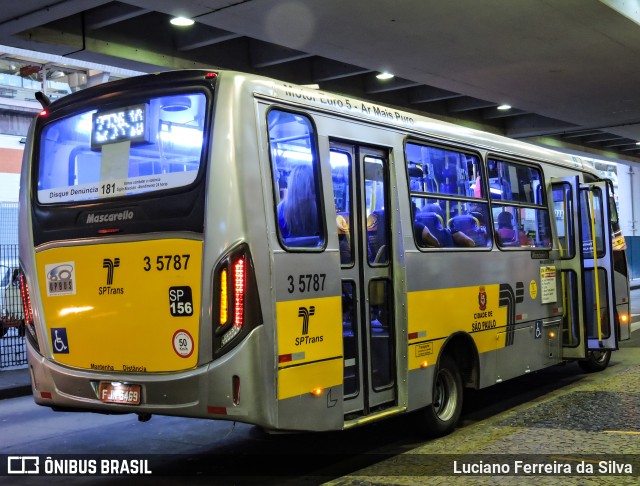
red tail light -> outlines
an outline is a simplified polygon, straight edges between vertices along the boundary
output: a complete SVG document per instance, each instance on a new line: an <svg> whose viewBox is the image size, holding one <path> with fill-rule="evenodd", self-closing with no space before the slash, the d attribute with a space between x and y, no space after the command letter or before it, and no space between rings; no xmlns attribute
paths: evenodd
<svg viewBox="0 0 640 486"><path fill-rule="evenodd" d="M34 322L33 310L28 287L25 275L21 271L19 281L20 287L20 291L23 308L25 324L26 329L28 330L31 336L37 344L37 336L35 331Z"/></svg>
<svg viewBox="0 0 640 486"><path fill-rule="evenodd" d="M20 289L23 308L25 323L29 324L33 324L33 317L31 304L29 292L28 287L26 281L26 277L22 274L20 274Z"/></svg>
<svg viewBox="0 0 640 486"><path fill-rule="evenodd" d="M217 272L218 280L217 284L219 289L218 314L218 328L217 332L223 337L221 343L223 347L229 342L241 331L244 324L245 314L246 272L246 258L244 252L239 252L241 253L232 255L226 260L221 269Z"/></svg>
<svg viewBox="0 0 640 486"><path fill-rule="evenodd" d="M238 327L242 327L244 319L244 305L245 285L246 281L245 274L245 262L243 258L239 258L234 265L234 283L235 281L234 290L234 325Z"/></svg>
<svg viewBox="0 0 640 486"><path fill-rule="evenodd" d="M213 347L214 355L219 356L229 351L239 343L258 325L263 324L256 283L255 271L248 244L241 244L236 246L221 258L213 273L212 304L212 315Z"/></svg>

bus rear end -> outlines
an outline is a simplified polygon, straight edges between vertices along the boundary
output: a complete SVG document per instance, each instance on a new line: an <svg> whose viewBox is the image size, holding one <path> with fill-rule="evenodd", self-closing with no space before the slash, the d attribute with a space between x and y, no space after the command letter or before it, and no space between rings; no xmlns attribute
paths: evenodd
<svg viewBox="0 0 640 486"><path fill-rule="evenodd" d="M244 302L254 290L250 255L246 245L239 245L204 261L207 217L210 139L217 74L194 71L146 76L89 89L58 101L39 116L32 129L22 174L20 245L22 273L21 289L26 315L29 359L36 403L57 408L139 413L144 418L150 413L216 417L238 398L232 388L239 374L229 368L224 390L212 390L212 355L242 339L257 322L258 312L244 311ZM216 308L218 321L212 329L212 308ZM218 299L211 297L214 286Z"/></svg>

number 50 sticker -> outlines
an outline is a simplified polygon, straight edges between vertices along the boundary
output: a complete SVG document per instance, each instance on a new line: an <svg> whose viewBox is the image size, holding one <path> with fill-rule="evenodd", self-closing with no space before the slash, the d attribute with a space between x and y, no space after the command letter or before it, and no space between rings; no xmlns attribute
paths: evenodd
<svg viewBox="0 0 640 486"><path fill-rule="evenodd" d="M174 350L179 356L183 358L187 358L192 355L194 348L193 339L189 332L183 329L180 329L174 333L173 338L173 346Z"/></svg>

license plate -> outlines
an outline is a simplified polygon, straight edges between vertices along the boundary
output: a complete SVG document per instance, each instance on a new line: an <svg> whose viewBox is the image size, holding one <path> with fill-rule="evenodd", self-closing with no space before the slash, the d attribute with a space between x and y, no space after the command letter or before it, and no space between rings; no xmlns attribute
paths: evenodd
<svg viewBox="0 0 640 486"><path fill-rule="evenodd" d="M102 402L109 403L116 403L132 405L139 405L141 397L141 386L137 384L130 384L107 382L101 382L99 388L99 397Z"/></svg>

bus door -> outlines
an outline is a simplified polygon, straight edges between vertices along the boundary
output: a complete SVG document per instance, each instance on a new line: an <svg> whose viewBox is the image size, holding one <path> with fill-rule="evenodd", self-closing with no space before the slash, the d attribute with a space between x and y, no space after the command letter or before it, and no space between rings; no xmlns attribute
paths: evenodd
<svg viewBox="0 0 640 486"><path fill-rule="evenodd" d="M563 357L568 358L584 358L589 350L603 351L617 349L614 314L612 256L609 223L608 186L603 182L579 184L577 176L552 180L552 186L555 218L562 264L563 320Z"/></svg>
<svg viewBox="0 0 640 486"><path fill-rule="evenodd" d="M395 337L391 256L391 245L388 170L388 155L386 151L354 144L330 141L332 175L340 249L342 296L344 367L344 400L345 414L365 414L395 403Z"/></svg>

